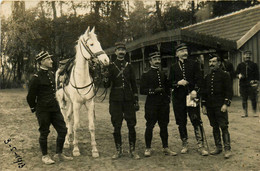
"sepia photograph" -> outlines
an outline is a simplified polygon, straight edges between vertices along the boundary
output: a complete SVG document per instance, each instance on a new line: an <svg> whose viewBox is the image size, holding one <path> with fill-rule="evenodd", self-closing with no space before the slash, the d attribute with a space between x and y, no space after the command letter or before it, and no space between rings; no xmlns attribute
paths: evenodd
<svg viewBox="0 0 260 171"><path fill-rule="evenodd" d="M260 104L259 100L260 82L259 77L260 67L260 0L223 0L114 0L1 0L0 7L1 44L0 67L0 130L1 134L0 151L0 171L9 171L26 170L31 171L153 171L175 170L181 171L260 171Z"/></svg>

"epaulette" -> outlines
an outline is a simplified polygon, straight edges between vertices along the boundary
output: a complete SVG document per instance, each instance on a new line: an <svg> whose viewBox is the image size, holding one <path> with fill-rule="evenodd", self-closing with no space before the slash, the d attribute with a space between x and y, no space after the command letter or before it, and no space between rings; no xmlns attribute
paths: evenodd
<svg viewBox="0 0 260 171"><path fill-rule="evenodd" d="M36 77L38 77L38 75L36 74L33 75Z"/></svg>

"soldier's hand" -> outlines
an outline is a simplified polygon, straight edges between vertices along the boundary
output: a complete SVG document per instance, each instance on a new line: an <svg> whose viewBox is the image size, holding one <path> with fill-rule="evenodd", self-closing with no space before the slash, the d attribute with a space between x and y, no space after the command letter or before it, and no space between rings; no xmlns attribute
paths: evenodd
<svg viewBox="0 0 260 171"><path fill-rule="evenodd" d="M225 103L223 106L222 104L221 111L222 112L226 112L227 110L227 105Z"/></svg>
<svg viewBox="0 0 260 171"><path fill-rule="evenodd" d="M31 108L31 112L33 113L37 110L34 108L35 107Z"/></svg>
<svg viewBox="0 0 260 171"><path fill-rule="evenodd" d="M207 115L207 110L205 106L202 106L202 113L205 115Z"/></svg>
<svg viewBox="0 0 260 171"><path fill-rule="evenodd" d="M188 84L188 81L183 79L177 82L179 83L176 84L180 85L185 86Z"/></svg>
<svg viewBox="0 0 260 171"><path fill-rule="evenodd" d="M240 74L238 74L238 78L240 79L244 77L243 76L240 72Z"/></svg>
<svg viewBox="0 0 260 171"><path fill-rule="evenodd" d="M157 88L154 90L156 94L159 93L163 92L163 88L157 87L159 88Z"/></svg>

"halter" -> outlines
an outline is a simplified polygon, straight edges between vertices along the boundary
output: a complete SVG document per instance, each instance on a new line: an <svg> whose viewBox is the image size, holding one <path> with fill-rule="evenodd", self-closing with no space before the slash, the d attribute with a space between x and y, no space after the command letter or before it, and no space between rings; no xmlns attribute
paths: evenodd
<svg viewBox="0 0 260 171"><path fill-rule="evenodd" d="M90 60L92 58L99 58L97 57L103 54L104 54L106 53L102 50L95 53L94 54L88 46L86 46L87 42L90 38L89 37L86 41L83 37L82 39L84 39L80 41L80 42L90 55L92 57L89 59L85 57L87 56L84 56L80 45L80 50L82 55L86 60Z"/></svg>

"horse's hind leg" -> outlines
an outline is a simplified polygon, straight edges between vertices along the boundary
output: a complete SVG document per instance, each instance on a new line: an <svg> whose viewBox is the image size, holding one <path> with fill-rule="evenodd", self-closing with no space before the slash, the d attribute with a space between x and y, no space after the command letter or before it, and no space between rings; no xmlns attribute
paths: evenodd
<svg viewBox="0 0 260 171"><path fill-rule="evenodd" d="M86 103L86 107L88 108L88 114L89 126L89 130L91 137L92 154L92 157L96 158L99 157L99 153L96 146L97 144L96 145L95 134L95 126L94 122L95 118L95 108L94 99L93 99L88 103Z"/></svg>
<svg viewBox="0 0 260 171"><path fill-rule="evenodd" d="M72 135L72 129L73 129L72 125L73 127L72 123L73 125L72 118L72 113L73 115L72 111L73 113L72 108L72 104L69 102L67 102L67 106L68 104L67 109L66 116L64 116L67 128L68 128L68 130L65 140L64 144L64 148L68 148L70 147L70 143Z"/></svg>
<svg viewBox="0 0 260 171"><path fill-rule="evenodd" d="M79 121L79 112L81 105L82 104L77 103L73 103L73 109L74 123L73 127L74 135L73 146L74 144L73 152L73 156L79 156L80 154L80 152L78 146L78 132L80 124Z"/></svg>

